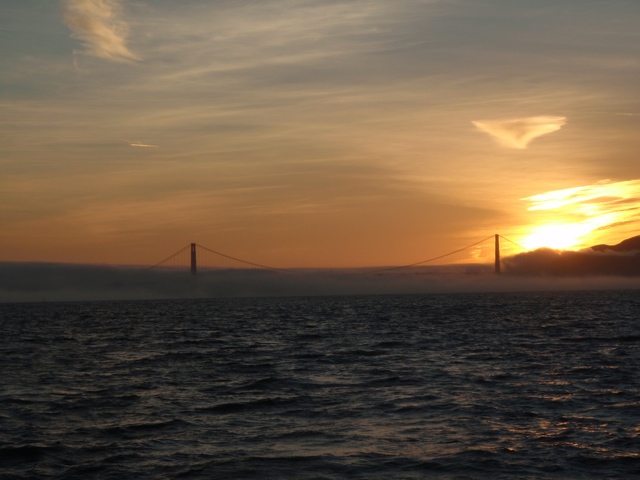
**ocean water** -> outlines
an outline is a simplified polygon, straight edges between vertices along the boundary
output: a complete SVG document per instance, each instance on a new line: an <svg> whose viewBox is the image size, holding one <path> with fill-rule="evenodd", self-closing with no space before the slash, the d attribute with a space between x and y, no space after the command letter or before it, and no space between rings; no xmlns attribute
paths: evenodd
<svg viewBox="0 0 640 480"><path fill-rule="evenodd" d="M640 291L431 295L16 304L0 304L0 479L222 479L625 478L640 476Z"/></svg>

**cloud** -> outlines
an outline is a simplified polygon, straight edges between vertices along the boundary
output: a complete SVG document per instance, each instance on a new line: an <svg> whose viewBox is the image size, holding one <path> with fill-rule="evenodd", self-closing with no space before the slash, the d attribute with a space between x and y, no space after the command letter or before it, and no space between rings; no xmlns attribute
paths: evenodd
<svg viewBox="0 0 640 480"><path fill-rule="evenodd" d="M120 62L128 62L134 60L139 60L139 57L130 51L126 44L126 39L128 32L128 25L120 18L121 12L121 3L117 0L63 0L65 20L70 29L74 32L71 36L81 41L84 46L84 50L74 50L74 54L83 54Z"/></svg>
<svg viewBox="0 0 640 480"><path fill-rule="evenodd" d="M139 143L130 143L128 144L132 147L151 148L159 148L159 146L158 145Z"/></svg>
<svg viewBox="0 0 640 480"><path fill-rule="evenodd" d="M481 121L472 121L473 125L481 131L486 133L498 140L500 144L506 147L518 149L525 149L531 141L543 135L558 131L566 122L566 117L558 116L536 116L516 119Z"/></svg>
<svg viewBox="0 0 640 480"><path fill-rule="evenodd" d="M529 210L552 210L566 207L570 207L575 211L588 214L616 211L627 209L629 203L637 203L640 196L640 179L615 182L603 180L591 185L587 185L542 193L521 199L530 203Z"/></svg>

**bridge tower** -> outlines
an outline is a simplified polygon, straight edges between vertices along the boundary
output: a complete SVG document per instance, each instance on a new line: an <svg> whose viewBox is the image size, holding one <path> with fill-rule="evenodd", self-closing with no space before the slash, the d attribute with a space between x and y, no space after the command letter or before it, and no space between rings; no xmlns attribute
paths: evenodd
<svg viewBox="0 0 640 480"><path fill-rule="evenodd" d="M197 274L197 268L196 249L196 245L195 243L191 243L191 257L190 255L191 263L191 274L194 276L198 275Z"/></svg>
<svg viewBox="0 0 640 480"><path fill-rule="evenodd" d="M494 273L499 274L501 273L500 258L500 251L499 234L495 234L495 260Z"/></svg>

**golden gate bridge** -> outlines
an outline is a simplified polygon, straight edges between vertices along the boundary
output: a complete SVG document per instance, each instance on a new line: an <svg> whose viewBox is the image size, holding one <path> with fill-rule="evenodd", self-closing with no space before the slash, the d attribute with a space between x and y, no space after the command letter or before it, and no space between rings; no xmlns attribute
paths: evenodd
<svg viewBox="0 0 640 480"><path fill-rule="evenodd" d="M402 273L407 272L428 274L461 273L491 273L500 274L502 270L502 262L505 257L526 251L526 248L499 234L494 234L477 242L444 254L424 260L404 265L362 269L368 273L373 274ZM197 276L198 272L247 269L259 269L290 273L292 269L274 267L238 258L212 249L196 243L190 243L153 265L148 269L169 269L174 270L189 269L193 276Z"/></svg>

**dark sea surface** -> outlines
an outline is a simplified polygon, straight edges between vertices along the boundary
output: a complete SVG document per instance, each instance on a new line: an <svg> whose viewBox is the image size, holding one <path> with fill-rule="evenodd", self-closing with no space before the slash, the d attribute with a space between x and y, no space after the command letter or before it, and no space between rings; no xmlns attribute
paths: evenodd
<svg viewBox="0 0 640 480"><path fill-rule="evenodd" d="M0 478L5 479L182 479L228 479L627 478L640 475L640 291L477 294L17 304L0 304Z"/></svg>

